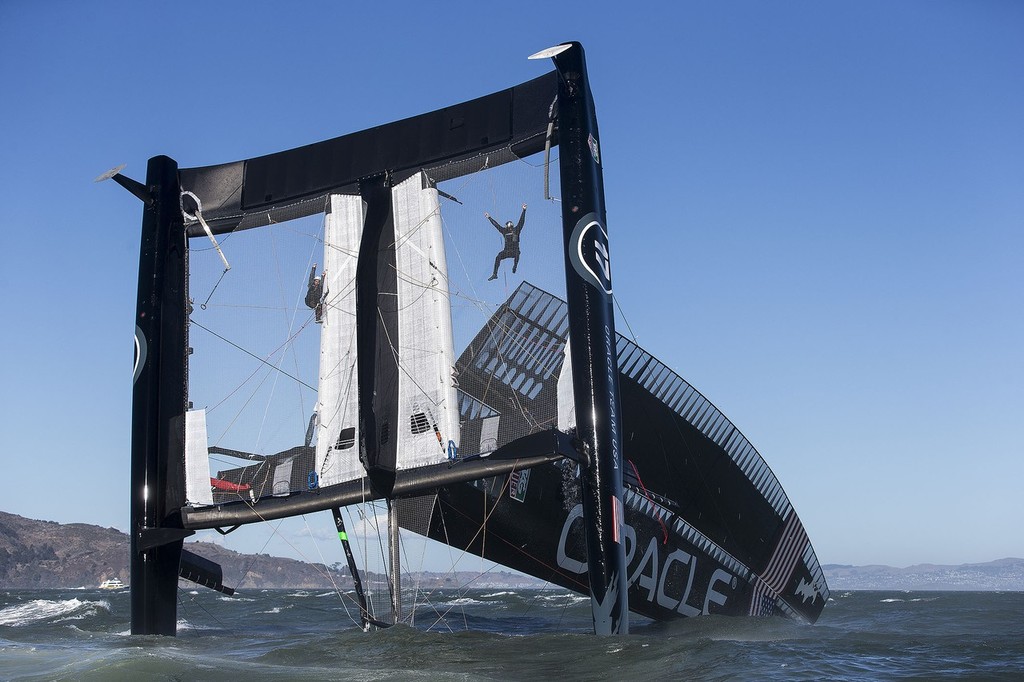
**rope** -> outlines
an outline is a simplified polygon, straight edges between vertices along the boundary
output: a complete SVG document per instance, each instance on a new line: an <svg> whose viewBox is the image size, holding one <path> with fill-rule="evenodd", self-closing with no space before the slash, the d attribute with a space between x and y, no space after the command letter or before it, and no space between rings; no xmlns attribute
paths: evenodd
<svg viewBox="0 0 1024 682"><path fill-rule="evenodd" d="M179 202L180 208L185 219L192 221L198 220L217 252L224 266L224 271L227 272L231 268L218 243L211 229L206 222L202 215L202 206L199 198L195 193L185 190L180 193ZM196 211L194 215L187 212L184 206L184 200L186 196L192 199L196 204Z"/></svg>
<svg viewBox="0 0 1024 682"><path fill-rule="evenodd" d="M649 501L654 502L647 490L633 461L630 458L628 461L639 483L644 495ZM663 544L667 544L669 535L666 527L661 517L660 510L657 515L657 519L662 528L663 534Z"/></svg>
<svg viewBox="0 0 1024 682"><path fill-rule="evenodd" d="M292 379L298 383L312 390L317 391L316 387L310 385L300 379L277 367L271 363L214 331L190 318L190 324L193 324L264 364ZM287 340L277 349L270 354L272 355L282 348L286 344L295 338L308 324L308 322L300 328L298 332Z"/></svg>
<svg viewBox="0 0 1024 682"><path fill-rule="evenodd" d="M224 269L207 298L201 305L201 309L205 310L214 293L219 286L224 277L231 268L226 258L211 229L202 216L202 206L201 201L197 195L191 191L183 190L179 197L179 204L183 217L187 220L194 221L198 220L219 256L224 266ZM184 201L186 196L192 199L196 205L196 210L194 215L189 213L185 208Z"/></svg>

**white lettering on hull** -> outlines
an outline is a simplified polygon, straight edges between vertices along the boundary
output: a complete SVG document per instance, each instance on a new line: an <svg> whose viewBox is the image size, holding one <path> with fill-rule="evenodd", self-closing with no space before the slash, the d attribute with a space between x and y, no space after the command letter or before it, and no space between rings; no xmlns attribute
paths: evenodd
<svg viewBox="0 0 1024 682"><path fill-rule="evenodd" d="M656 601L662 608L674 610L686 617L708 614L710 605L725 606L728 596L717 589L720 584L734 589L737 583L735 576L721 568L716 569L708 582L703 603L698 607L690 603L697 567L697 558L682 549L676 548L662 559L660 554L658 538L652 537L638 562L628 575L628 585L638 583L648 602ZM570 557L567 552L568 537L574 523L583 521L582 505L578 504L568 514L561 531L556 557L558 566L571 573L582 575L587 571L586 557L578 558ZM687 569L686 585L681 595L671 595L666 592L669 574L674 564L678 564ZM626 542L626 567L631 566L637 554L636 531L629 523L622 523Z"/></svg>

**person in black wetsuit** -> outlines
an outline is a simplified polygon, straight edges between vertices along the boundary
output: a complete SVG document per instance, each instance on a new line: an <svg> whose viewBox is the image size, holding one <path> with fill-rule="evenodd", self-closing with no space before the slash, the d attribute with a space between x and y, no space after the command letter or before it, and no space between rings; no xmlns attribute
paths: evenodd
<svg viewBox="0 0 1024 682"><path fill-rule="evenodd" d="M307 293L305 299L305 304L315 312L315 320L317 324L322 322L324 284L326 276L326 271L322 273L320 277L316 277L317 264L314 264L310 273Z"/></svg>
<svg viewBox="0 0 1024 682"><path fill-rule="evenodd" d="M487 281L496 280L500 263L504 259L513 259L512 273L516 272L520 256L520 234L523 228L527 206L524 202L522 206L522 212L517 225L513 225L511 221L506 222L504 227L492 218L486 211L485 216L504 238L504 246L495 258L493 272Z"/></svg>

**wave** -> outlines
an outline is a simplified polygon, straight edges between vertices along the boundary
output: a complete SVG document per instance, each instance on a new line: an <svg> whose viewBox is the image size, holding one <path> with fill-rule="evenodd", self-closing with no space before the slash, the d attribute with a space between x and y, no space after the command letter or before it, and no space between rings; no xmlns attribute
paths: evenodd
<svg viewBox="0 0 1024 682"><path fill-rule="evenodd" d="M178 632L189 631L214 630L218 628L210 626L192 623L185 619L179 618L176 622L176 628Z"/></svg>
<svg viewBox="0 0 1024 682"><path fill-rule="evenodd" d="M590 597L567 592L565 593L560 593L544 595L538 595L536 599L547 602L566 602L570 604L576 604L590 601Z"/></svg>
<svg viewBox="0 0 1024 682"><path fill-rule="evenodd" d="M291 609L294 605L289 604L284 606L275 606L268 610L256 611L256 613L265 614L277 614L281 613L285 609Z"/></svg>
<svg viewBox="0 0 1024 682"><path fill-rule="evenodd" d="M453 600L441 603L439 606L463 606L470 605L483 604L487 603L467 597L461 597Z"/></svg>
<svg viewBox="0 0 1024 682"><path fill-rule="evenodd" d="M101 610L110 612L111 608L109 602L104 600L92 601L75 598L64 600L51 600L39 599L0 610L0 625L15 627L20 627L48 620L59 622L70 620L79 620L95 615Z"/></svg>
<svg viewBox="0 0 1024 682"><path fill-rule="evenodd" d="M487 594L482 595L483 598L491 598L507 596L515 596L517 592L511 591L503 591Z"/></svg>

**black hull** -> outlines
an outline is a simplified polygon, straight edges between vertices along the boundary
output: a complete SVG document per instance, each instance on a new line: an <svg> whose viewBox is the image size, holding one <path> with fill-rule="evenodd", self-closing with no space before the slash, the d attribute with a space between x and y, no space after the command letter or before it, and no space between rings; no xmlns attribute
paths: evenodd
<svg viewBox="0 0 1024 682"><path fill-rule="evenodd" d="M583 518L574 463L563 462L531 468L526 484L513 489L515 474L442 488L437 495L427 535L434 539L587 596L589 592ZM756 577L748 568L699 535L680 518L637 489L626 488L624 536L631 612L659 621L705 614L742 615L781 615L814 623L824 606L828 594L809 594L805 586L813 581L810 572L800 564L794 570L781 594L759 595L755 589Z"/></svg>

